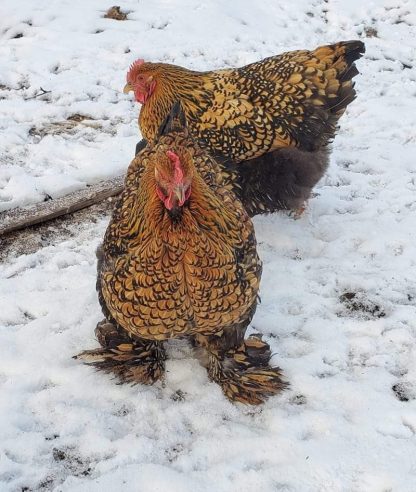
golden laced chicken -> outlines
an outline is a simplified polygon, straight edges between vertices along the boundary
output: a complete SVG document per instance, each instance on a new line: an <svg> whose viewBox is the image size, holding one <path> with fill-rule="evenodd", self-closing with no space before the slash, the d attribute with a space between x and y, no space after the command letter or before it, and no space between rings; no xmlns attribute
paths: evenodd
<svg viewBox="0 0 416 492"><path fill-rule="evenodd" d="M192 71L175 65L137 61L128 70L125 92L133 91L137 101L142 104L139 119L139 126L145 141L138 144L136 151L155 139L158 129L176 100L180 101L186 116L190 132L200 145L219 161L226 164L229 173L235 173L237 177L235 190L250 216L282 209L299 209L309 196L313 187L323 175L328 165L328 144L334 138L339 118L356 95L352 79L358 72L354 62L365 52L364 44L360 41L345 41L308 51L304 50L283 53L240 68L203 72Z"/></svg>
<svg viewBox="0 0 416 492"><path fill-rule="evenodd" d="M241 203L232 192L232 184L223 181L221 166L197 146L188 134L180 104L175 104L169 117L152 143L139 153L129 166L125 182L125 188L118 202L98 253L97 289L105 319L97 325L96 335L102 348L81 353L78 358L118 377L123 382L151 384L163 376L165 365L164 340L187 336L205 355L204 359L210 378L219 384L228 399L251 404L259 404L285 387L279 368L269 366L270 348L259 336L243 337L255 311L262 268L256 249L256 241L252 223Z"/></svg>

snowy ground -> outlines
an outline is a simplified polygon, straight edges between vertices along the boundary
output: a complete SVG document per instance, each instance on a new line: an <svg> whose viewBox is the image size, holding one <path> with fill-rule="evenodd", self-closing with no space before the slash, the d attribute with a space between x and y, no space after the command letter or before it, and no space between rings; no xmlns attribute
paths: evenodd
<svg viewBox="0 0 416 492"><path fill-rule="evenodd" d="M72 235L44 239L45 246L29 255L11 254L0 267L0 491L138 491L142 492L315 491L416 491L416 58L416 5L414 0L393 0L372 2L329 0L206 1L190 0L124 1L121 8L129 13L127 22L102 18L110 4L100 1L2 0L0 27L0 210L43 200L48 195L54 197L124 171L137 141L137 107L121 92L127 67L136 57L172 62L200 69L241 65L281 51L315 46L342 39L365 38L368 53L358 65L362 75L356 78L359 95L342 120L327 177L321 182L304 218L295 222L285 214L255 219L260 254L264 262L260 304L252 328L264 334L291 384L291 389L257 409L229 404L182 343L171 344L166 382L149 388L121 386L70 359L77 351L95 346L93 330L101 315L95 291L95 250L109 219L74 227Z"/></svg>

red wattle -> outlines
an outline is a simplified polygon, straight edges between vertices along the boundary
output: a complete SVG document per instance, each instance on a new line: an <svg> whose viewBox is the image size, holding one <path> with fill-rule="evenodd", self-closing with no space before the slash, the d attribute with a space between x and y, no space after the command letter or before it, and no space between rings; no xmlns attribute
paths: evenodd
<svg viewBox="0 0 416 492"><path fill-rule="evenodd" d="M146 95L144 93L136 92L135 91L135 95L136 101L142 104L144 104L146 100Z"/></svg>

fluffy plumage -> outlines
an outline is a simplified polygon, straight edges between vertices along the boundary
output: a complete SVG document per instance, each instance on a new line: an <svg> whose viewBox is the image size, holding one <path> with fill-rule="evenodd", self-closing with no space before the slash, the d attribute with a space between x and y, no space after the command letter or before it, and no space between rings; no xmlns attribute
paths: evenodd
<svg viewBox="0 0 416 492"><path fill-rule="evenodd" d="M267 153L260 157L240 163L234 167L234 180L239 183L235 190L251 218L257 214L271 213L281 210L295 211L297 215L302 213L305 204L310 197L312 190L326 171L329 161L329 150L327 146L322 149L310 152L293 147L289 147Z"/></svg>
<svg viewBox="0 0 416 492"><path fill-rule="evenodd" d="M279 369L268 366L270 355L266 342L257 343L258 349L244 342L244 333L255 311L261 272L253 226L244 208L227 181L223 181L221 167L194 143L184 127L184 116L176 104L167 123L163 125L156 143L143 149L132 162L128 170L124 190L114 212L99 252L97 290L106 320L98 325L96 333L102 348L82 353L79 357L108 372L112 372L124 381L151 383L163 374L164 349L163 340L189 335L208 352L208 371L211 378L219 383L229 398L250 403L259 403L282 388Z"/></svg>

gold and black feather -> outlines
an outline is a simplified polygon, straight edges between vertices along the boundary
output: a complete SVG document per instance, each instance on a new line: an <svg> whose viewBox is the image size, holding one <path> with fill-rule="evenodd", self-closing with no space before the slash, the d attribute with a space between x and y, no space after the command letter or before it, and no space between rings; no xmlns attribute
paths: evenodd
<svg viewBox="0 0 416 492"><path fill-rule="evenodd" d="M194 337L207 341L204 345L212 360L208 372L211 376L214 363L221 368L233 358L231 351L244 346L244 334L256 308L262 265L257 253L255 234L250 218L235 193L228 172L224 177L220 165L195 143L185 127L185 117L178 104L173 109L168 121L162 125L157 141L143 148L129 166L123 191L117 204L98 253L97 289L100 302L106 319L97 326L96 334L101 346L98 350L82 352L79 357L99 369L114 373L121 381L150 383L163 375L165 354L162 342L171 338ZM167 151L175 151L188 174L192 176L192 193L178 215L172 216L156 193L155 168L166 156ZM243 388L246 383L257 387L257 395L255 399L251 385L245 394L247 403L258 403L281 389L280 370L263 364L261 374L269 372L270 378L247 378L246 369L239 371L239 366L224 379L212 378L221 385L226 395L232 395L224 389L231 379ZM245 400L241 389L239 401Z"/></svg>
<svg viewBox="0 0 416 492"><path fill-rule="evenodd" d="M246 206L250 215L300 207L327 168L329 151L327 147L335 135L339 119L347 107L356 97L353 78L358 72L354 62L366 51L362 41L345 41L320 47L312 51L302 50L283 53L240 68L205 72L196 72L177 66L159 63L143 63L139 69L154 77L157 82L154 93L141 108L139 124L143 137L149 141L156 139L159 127L168 114L175 100L180 100L186 116L190 132L200 145L224 166L223 172L234 173L230 179L236 187L235 191Z"/></svg>
<svg viewBox="0 0 416 492"><path fill-rule="evenodd" d="M324 146L334 137L338 120L347 106L356 97L352 79L358 72L354 63L366 49L361 41L347 41L320 47L312 51L302 50L283 53L237 69L228 69L209 72L195 72L175 65L152 63L144 63L139 69L153 75L157 82L155 91L142 107L139 118L139 124L143 137L149 141L156 137L159 128L176 100L181 101L191 133L203 147L219 160L231 161L235 163L260 156L269 151L290 146L312 151Z"/></svg>

